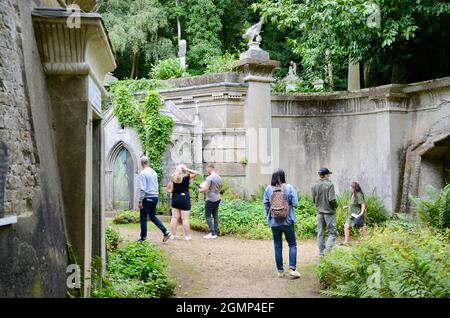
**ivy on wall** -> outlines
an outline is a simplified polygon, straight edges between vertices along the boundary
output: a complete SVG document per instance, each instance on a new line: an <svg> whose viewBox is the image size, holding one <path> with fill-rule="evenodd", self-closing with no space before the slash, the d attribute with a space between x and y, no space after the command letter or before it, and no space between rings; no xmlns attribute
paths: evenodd
<svg viewBox="0 0 450 318"><path fill-rule="evenodd" d="M170 138L174 125L174 121L170 116L162 114L160 111L163 105L159 93L155 90L157 86L156 82L149 80L137 80L116 81L110 87L113 110L118 119L120 124L124 126L134 128L138 133L142 149L149 158L151 167L155 170L159 177L162 178L164 157L167 147L170 142ZM133 94L139 90L149 90L144 102L140 103Z"/></svg>

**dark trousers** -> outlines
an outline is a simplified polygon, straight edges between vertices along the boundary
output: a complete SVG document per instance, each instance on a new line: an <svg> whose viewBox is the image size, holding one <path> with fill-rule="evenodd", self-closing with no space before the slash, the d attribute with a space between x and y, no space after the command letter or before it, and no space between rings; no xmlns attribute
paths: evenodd
<svg viewBox="0 0 450 318"><path fill-rule="evenodd" d="M283 248L282 236L284 232L284 234L289 246L289 269L296 269L297 257L297 247L295 229L295 225L294 224L290 225L283 225L270 228L272 229L274 243L275 257L276 265L279 272L284 272L283 263L283 258L282 254Z"/></svg>
<svg viewBox="0 0 450 318"><path fill-rule="evenodd" d="M218 210L221 199L215 202L213 202L206 200L205 205L205 217L210 231L212 235L217 235L219 230L219 225Z"/></svg>
<svg viewBox="0 0 450 318"><path fill-rule="evenodd" d="M161 231L165 236L168 231L162 223L156 216L156 208L158 201L158 197L154 197L150 198L145 198L142 203L144 208L140 210L141 239L145 239L147 236L147 219L149 218Z"/></svg>

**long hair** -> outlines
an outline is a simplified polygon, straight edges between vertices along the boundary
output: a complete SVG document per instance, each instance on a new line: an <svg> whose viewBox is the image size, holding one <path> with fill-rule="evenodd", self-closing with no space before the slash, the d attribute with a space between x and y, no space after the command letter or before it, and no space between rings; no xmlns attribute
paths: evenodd
<svg viewBox="0 0 450 318"><path fill-rule="evenodd" d="M171 176L172 177L172 181L177 184L182 182L183 181L184 173L182 169L182 164L178 164L180 165L177 165L173 172Z"/></svg>
<svg viewBox="0 0 450 318"><path fill-rule="evenodd" d="M352 182L351 185L351 192L353 196L354 203L357 204L358 202L358 198L357 194L360 193L362 194L363 198L364 202L365 201L365 197L360 185L359 184L358 182Z"/></svg>
<svg viewBox="0 0 450 318"><path fill-rule="evenodd" d="M285 172L281 169L279 169L272 174L271 183L272 186L279 186L287 182L286 181Z"/></svg>

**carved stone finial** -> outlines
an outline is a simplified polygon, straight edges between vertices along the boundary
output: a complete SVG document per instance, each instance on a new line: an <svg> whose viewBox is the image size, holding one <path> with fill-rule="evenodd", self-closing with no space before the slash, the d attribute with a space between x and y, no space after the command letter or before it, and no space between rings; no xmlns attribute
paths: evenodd
<svg viewBox="0 0 450 318"><path fill-rule="evenodd" d="M257 45L259 48L259 45L262 40L262 38L260 34L262 27L263 23L263 19L261 17L261 20L256 24L247 29L243 36L243 38L248 40L248 44L250 48L253 45Z"/></svg>

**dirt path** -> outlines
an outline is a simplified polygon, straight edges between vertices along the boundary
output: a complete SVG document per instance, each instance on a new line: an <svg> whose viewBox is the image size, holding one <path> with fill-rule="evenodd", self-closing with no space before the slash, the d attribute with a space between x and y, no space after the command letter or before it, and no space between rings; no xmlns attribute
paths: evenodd
<svg viewBox="0 0 450 318"><path fill-rule="evenodd" d="M178 281L177 297L205 297L209 298L258 297L273 297L277 298L286 297L321 297L318 293L318 284L315 276L314 269L318 259L315 242L311 240L298 242L298 269L302 277L296 280L278 278L274 262L273 241L248 240L231 237L220 237L215 240L206 240L202 238L205 233L193 232L193 240L188 242L183 239L171 240L166 244L161 243L162 234L151 227L149 231L149 240L163 248L167 253L170 269L173 276ZM136 240L139 235L138 225L130 226L117 226L125 240ZM283 256L286 264L288 252L287 244L284 244ZM179 233L183 233L180 227Z"/></svg>

